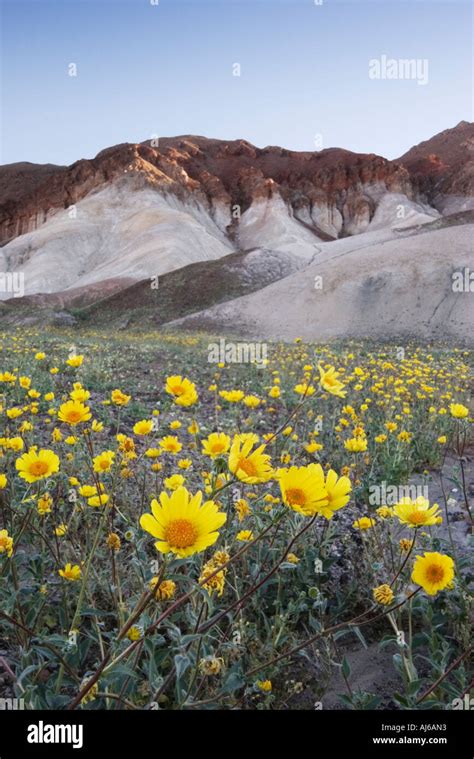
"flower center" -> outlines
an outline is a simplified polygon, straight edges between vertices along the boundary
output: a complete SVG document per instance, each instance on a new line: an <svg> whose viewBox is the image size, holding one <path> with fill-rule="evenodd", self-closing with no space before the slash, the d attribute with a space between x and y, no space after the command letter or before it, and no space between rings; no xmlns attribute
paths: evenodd
<svg viewBox="0 0 474 759"><path fill-rule="evenodd" d="M71 422L75 422L79 421L81 417L81 413L78 411L72 410L68 412L68 421Z"/></svg>
<svg viewBox="0 0 474 759"><path fill-rule="evenodd" d="M409 516L409 520L414 524L421 525L425 523L426 519L426 514L424 511L416 510L412 512L413 513Z"/></svg>
<svg viewBox="0 0 474 759"><path fill-rule="evenodd" d="M290 505L297 505L301 506L305 505L306 501L306 497L304 491L298 488L291 488L286 491L286 498Z"/></svg>
<svg viewBox="0 0 474 759"><path fill-rule="evenodd" d="M30 473L36 476L44 475L48 470L48 464L43 461L39 460L31 463L30 468Z"/></svg>
<svg viewBox="0 0 474 759"><path fill-rule="evenodd" d="M212 453L219 453L223 451L224 449L224 444L223 444L219 442L212 444L211 449Z"/></svg>
<svg viewBox="0 0 474 759"><path fill-rule="evenodd" d="M257 476L257 469L254 463L248 459L244 458L239 458L238 469L242 470L249 476Z"/></svg>
<svg viewBox="0 0 474 759"><path fill-rule="evenodd" d="M180 395L184 393L185 391L184 387L181 385L173 385L171 389L173 394L176 395Z"/></svg>
<svg viewBox="0 0 474 759"><path fill-rule="evenodd" d="M195 542L198 535L198 532L194 524L190 521L186 519L177 519L170 522L165 529L165 537L170 546L178 548L186 548L190 546Z"/></svg>
<svg viewBox="0 0 474 759"><path fill-rule="evenodd" d="M438 583L442 581L444 577L444 570L441 566L435 565L430 565L426 570L426 575L429 580L433 583Z"/></svg>

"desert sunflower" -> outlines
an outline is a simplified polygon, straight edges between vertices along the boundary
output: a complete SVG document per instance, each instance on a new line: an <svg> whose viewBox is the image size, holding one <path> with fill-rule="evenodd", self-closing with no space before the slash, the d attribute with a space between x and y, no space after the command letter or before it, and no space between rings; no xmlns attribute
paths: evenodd
<svg viewBox="0 0 474 759"><path fill-rule="evenodd" d="M327 504L321 506L320 513L328 519L332 518L334 512L347 504L350 498L350 493L352 488L350 480L347 476L338 477L337 473L331 469L327 473L325 481L325 487L327 495Z"/></svg>
<svg viewBox="0 0 474 759"><path fill-rule="evenodd" d="M235 435L230 451L228 465L231 472L236 475L238 479L248 484L255 484L268 481L272 477L273 472L269 455L264 453L265 447L265 443L252 451L252 448L254 444L252 439L248 439L243 442Z"/></svg>
<svg viewBox="0 0 474 759"><path fill-rule="evenodd" d="M62 421L73 426L87 421L91 419L91 415L89 407L83 404L81 401L70 400L60 406L58 414L58 418Z"/></svg>
<svg viewBox="0 0 474 759"><path fill-rule="evenodd" d="M320 380L320 384L323 389L333 395L344 398L347 393L344 389L344 385L338 378L339 374L333 366L326 370L319 366Z"/></svg>
<svg viewBox="0 0 474 759"><path fill-rule="evenodd" d="M198 398L197 392L194 384L187 378L180 375L174 375L167 378L165 389L167 393L171 394L175 399L175 404L186 407L190 406L197 402Z"/></svg>
<svg viewBox="0 0 474 759"><path fill-rule="evenodd" d="M217 505L212 501L207 501L202 504L202 492L198 491L194 496L184 487L180 487L169 496L164 490L160 495L159 502L155 499L151 503L151 514L147 513L142 515L140 519L140 524L142 528L158 539L154 546L162 553L171 552L182 558L204 551L209 546L214 544L218 538L218 529L226 522L226 514L220 512Z"/></svg>
<svg viewBox="0 0 474 759"><path fill-rule="evenodd" d="M415 561L411 578L413 582L421 586L427 594L434 595L439 591L443 590L453 581L454 575L454 563L451 557L435 552L427 552L422 556L417 556Z"/></svg>
<svg viewBox="0 0 474 759"><path fill-rule="evenodd" d="M21 456L16 462L16 468L19 472L19 476L30 483L46 478L59 471L59 457L53 451L46 449L40 449L39 451L32 449Z"/></svg>
<svg viewBox="0 0 474 759"><path fill-rule="evenodd" d="M227 452L230 446L230 437L224 433L211 433L208 438L202 441L202 452L214 459L215 458Z"/></svg>
<svg viewBox="0 0 474 759"><path fill-rule="evenodd" d="M327 494L324 483L324 474L321 466L317 464L310 464L307 466L293 466L288 469L284 468L280 469L277 474L284 503L294 510L306 516L311 516L318 512L324 502L327 502Z"/></svg>
<svg viewBox="0 0 474 759"><path fill-rule="evenodd" d="M438 504L434 504L431 508L428 500L421 496L413 500L407 496L394 506L393 511L401 523L413 528L431 525L439 523L440 519L440 513Z"/></svg>
<svg viewBox="0 0 474 759"><path fill-rule="evenodd" d="M8 531L5 529L0 531L0 554L5 552L8 557L11 557L13 552L13 539L8 535Z"/></svg>

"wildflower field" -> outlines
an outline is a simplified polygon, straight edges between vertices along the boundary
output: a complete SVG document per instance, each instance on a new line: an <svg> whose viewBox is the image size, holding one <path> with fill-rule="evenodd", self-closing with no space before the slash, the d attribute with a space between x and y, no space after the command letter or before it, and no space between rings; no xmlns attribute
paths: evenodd
<svg viewBox="0 0 474 759"><path fill-rule="evenodd" d="M101 334L30 329L4 334L0 339L0 696L23 699L27 709L432 709L459 709L469 695L470 605L472 598L472 561L468 550L472 518L471 494L472 414L469 403L470 354L462 349L346 343L326 345L270 344L266 365L208 363L208 337L164 334ZM385 663L381 678L359 677L373 659Z"/></svg>

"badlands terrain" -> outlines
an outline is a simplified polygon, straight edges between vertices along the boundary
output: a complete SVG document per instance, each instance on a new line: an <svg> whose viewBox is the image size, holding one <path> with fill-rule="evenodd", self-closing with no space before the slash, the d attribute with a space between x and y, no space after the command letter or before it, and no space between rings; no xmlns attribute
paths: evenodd
<svg viewBox="0 0 474 759"><path fill-rule="evenodd" d="M20 163L0 167L0 279L2 283L0 318L4 324L41 322L105 324L120 328L169 325L180 328L227 332L280 339L350 337L394 338L415 336L468 340L473 317L471 293L452 291L452 274L473 266L472 245L474 226L474 124L463 122L418 145L396 160L334 148L315 152L297 152L278 147L258 148L243 140L229 141L186 136L115 146L102 151L93 160L80 160L69 167ZM21 273L25 292L14 298L7 277Z"/></svg>

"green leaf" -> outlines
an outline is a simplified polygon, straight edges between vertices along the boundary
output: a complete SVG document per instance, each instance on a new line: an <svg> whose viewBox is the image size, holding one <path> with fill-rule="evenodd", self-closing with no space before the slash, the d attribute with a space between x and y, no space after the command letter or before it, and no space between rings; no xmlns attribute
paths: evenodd
<svg viewBox="0 0 474 759"><path fill-rule="evenodd" d="M351 673L351 668L349 663L346 657L344 657L342 663L342 672L345 678L349 680Z"/></svg>
<svg viewBox="0 0 474 759"><path fill-rule="evenodd" d="M174 661L176 672L176 679L179 681L189 667L191 663L189 657L183 654L178 654L174 656Z"/></svg>

